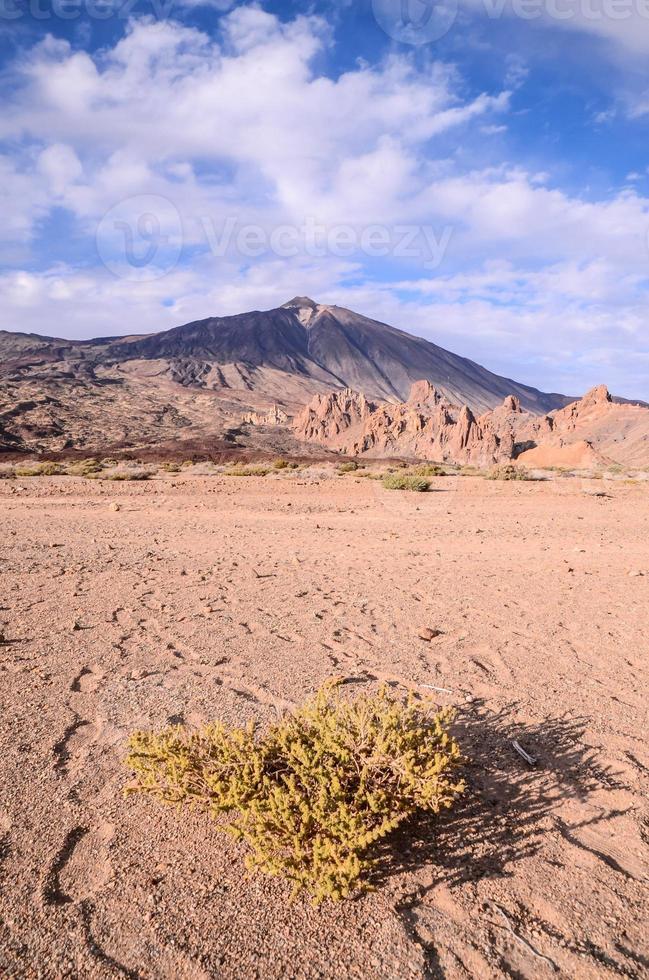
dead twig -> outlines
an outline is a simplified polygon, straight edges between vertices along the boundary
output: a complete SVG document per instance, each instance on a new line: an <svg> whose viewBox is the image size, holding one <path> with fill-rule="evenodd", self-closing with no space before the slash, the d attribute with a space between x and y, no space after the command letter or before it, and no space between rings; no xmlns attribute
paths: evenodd
<svg viewBox="0 0 649 980"><path fill-rule="evenodd" d="M528 764L532 766L536 765L537 760L526 752L522 747L518 741L512 740L512 745L515 750Z"/></svg>
<svg viewBox="0 0 649 980"><path fill-rule="evenodd" d="M536 957L546 962L554 972L559 972L559 967L551 958L540 952L514 930L508 917L503 908L493 901L491 905L500 915L504 921L506 929L513 937L517 941L529 952Z"/></svg>

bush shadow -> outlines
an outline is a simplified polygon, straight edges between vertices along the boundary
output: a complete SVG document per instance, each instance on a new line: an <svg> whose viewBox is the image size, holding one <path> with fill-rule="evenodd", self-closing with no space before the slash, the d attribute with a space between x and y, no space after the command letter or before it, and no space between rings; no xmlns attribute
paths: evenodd
<svg viewBox="0 0 649 980"><path fill-rule="evenodd" d="M568 715L547 719L536 725L523 725L515 720L516 704L507 705L495 713L486 710L481 702L476 702L458 718L453 730L467 760L464 770L466 792L453 808L438 815L417 816L406 822L384 842L375 855L378 859L371 882L375 885L403 872L416 870L426 865L434 866L436 883L444 882L450 885L487 878L508 877L515 864L528 858L537 852L561 802L569 799L585 799L594 791L626 788L619 775L598 761L598 751L587 744L585 738L587 719ZM513 749L514 740L536 761L531 766ZM620 810L612 810L597 820L602 822L619 815Z"/></svg>

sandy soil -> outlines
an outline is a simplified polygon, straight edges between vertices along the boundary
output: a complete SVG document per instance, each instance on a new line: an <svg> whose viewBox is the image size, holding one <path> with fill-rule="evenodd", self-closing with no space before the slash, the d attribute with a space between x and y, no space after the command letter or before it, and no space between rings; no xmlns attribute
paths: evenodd
<svg viewBox="0 0 649 980"><path fill-rule="evenodd" d="M638 977L649 975L645 794L649 780L646 728L649 589L649 497L647 486L572 479L512 484L453 477L436 480L433 494L402 494L356 478L195 478L170 475L147 483L115 485L66 478L1 481L0 650L1 797L0 806L0 971L4 976L181 978ZM310 694L328 675L348 676L352 693L380 681L447 688L434 696L459 707L458 734L470 759L466 799L446 818L412 828L393 842L376 892L356 901L313 909L306 898L290 903L284 883L245 873L240 849L201 814L188 815L139 797L122 798L124 741L130 729L182 720L192 724L217 716L231 723L267 719ZM538 761L531 767L511 748L514 738ZM416 635L423 626L443 631L428 643Z"/></svg>

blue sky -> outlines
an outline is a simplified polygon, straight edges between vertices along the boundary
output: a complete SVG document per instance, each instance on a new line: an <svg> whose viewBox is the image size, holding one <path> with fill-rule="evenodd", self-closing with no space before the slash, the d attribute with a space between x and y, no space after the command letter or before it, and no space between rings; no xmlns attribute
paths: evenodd
<svg viewBox="0 0 649 980"><path fill-rule="evenodd" d="M0 166L3 222L0 228L0 328L78 338L153 331L205 316L275 306L298 293L352 308L414 332L519 380L575 395L602 381L618 394L649 399L649 162L647 150L649 115L649 2L645 0L438 0L361 0L342 2L237 4L218 0L0 0Z"/></svg>

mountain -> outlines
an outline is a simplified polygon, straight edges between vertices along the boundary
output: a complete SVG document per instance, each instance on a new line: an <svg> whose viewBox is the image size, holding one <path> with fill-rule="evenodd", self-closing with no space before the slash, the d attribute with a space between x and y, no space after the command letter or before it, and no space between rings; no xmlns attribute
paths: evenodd
<svg viewBox="0 0 649 980"><path fill-rule="evenodd" d="M230 383L217 369L224 365L238 365L247 383L258 388L256 374L264 368L311 380L318 388L322 385L354 388L372 397L404 400L414 380L427 379L449 398L469 405L474 411L494 407L509 393L518 396L523 407L538 414L566 404L570 400L561 395L547 393L496 375L477 364L426 341L342 307L318 304L307 297L296 297L278 308L192 322L161 333L108 344L104 357L123 359L167 360L174 378L182 383L212 387Z"/></svg>
<svg viewBox="0 0 649 980"><path fill-rule="evenodd" d="M509 395L515 396L524 410L541 416L570 402L564 395L543 392L495 374L428 341L346 309L298 296L276 309L209 318L150 335L112 337L77 342L31 334L0 332L0 447L8 451L33 451L163 445L183 440L250 444L259 441L260 433L238 431L244 419L263 419L281 415L294 416L316 394L350 387L372 399L398 403L406 399L413 382L427 379L446 401L480 413L496 407Z"/></svg>

